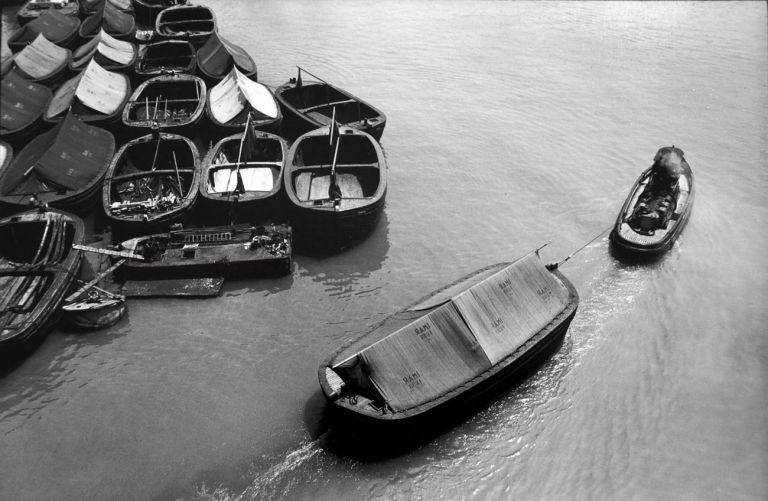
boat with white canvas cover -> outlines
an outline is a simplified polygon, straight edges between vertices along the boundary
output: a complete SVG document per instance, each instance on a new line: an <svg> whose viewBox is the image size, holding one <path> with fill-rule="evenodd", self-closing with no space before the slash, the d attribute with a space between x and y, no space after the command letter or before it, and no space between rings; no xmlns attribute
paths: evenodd
<svg viewBox="0 0 768 501"><path fill-rule="evenodd" d="M78 32L81 22L77 17L68 16L61 13L52 5L49 9L40 14L37 18L21 27L12 34L7 41L8 46L12 52L19 52L28 44L34 41L38 35L42 35L51 42L66 48L70 47L76 43Z"/></svg>
<svg viewBox="0 0 768 501"><path fill-rule="evenodd" d="M102 29L99 33L74 51L72 61L69 66L72 71L82 71L91 60L95 60L100 66L109 71L129 72L132 68L137 58L138 52L137 46L132 43L116 39Z"/></svg>
<svg viewBox="0 0 768 501"><path fill-rule="evenodd" d="M250 114L250 122L255 129L279 133L282 120L282 113L273 93L269 88L241 73L235 66L223 80L209 90L206 107L209 118L216 127L238 130L243 128Z"/></svg>
<svg viewBox="0 0 768 501"><path fill-rule="evenodd" d="M20 143L24 139L32 136L39 128L42 123L43 114L51 99L52 95L50 89L42 84L31 82L23 78L15 71L11 71L0 81L0 138L7 141Z"/></svg>
<svg viewBox="0 0 768 501"><path fill-rule="evenodd" d="M42 35L38 35L32 42L14 55L6 74L15 71L24 79L51 87L62 80L65 76L73 56L70 50L59 46L47 39Z"/></svg>

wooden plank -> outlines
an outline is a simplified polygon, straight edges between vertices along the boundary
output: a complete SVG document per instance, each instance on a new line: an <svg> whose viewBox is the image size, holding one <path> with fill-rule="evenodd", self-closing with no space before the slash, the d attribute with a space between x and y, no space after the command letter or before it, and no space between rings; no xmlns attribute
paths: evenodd
<svg viewBox="0 0 768 501"><path fill-rule="evenodd" d="M120 266L125 263L127 259L124 258L119 260L113 265L103 272L99 274L92 280L86 284L74 293L67 297L64 302L68 303L73 301L83 294L85 292L94 287L97 283L115 270ZM111 293L107 292L108 295L112 295ZM95 288L99 289L98 287Z"/></svg>
<svg viewBox="0 0 768 501"><path fill-rule="evenodd" d="M120 285L120 293L130 298L173 297L199 298L214 297L219 295L224 282L224 277L213 277L213 278L142 280L129 280Z"/></svg>
<svg viewBox="0 0 768 501"><path fill-rule="evenodd" d="M133 259L144 261L144 257L138 254L130 253L132 252L117 251L86 246L77 244L73 244L72 249L78 250L100 254Z"/></svg>

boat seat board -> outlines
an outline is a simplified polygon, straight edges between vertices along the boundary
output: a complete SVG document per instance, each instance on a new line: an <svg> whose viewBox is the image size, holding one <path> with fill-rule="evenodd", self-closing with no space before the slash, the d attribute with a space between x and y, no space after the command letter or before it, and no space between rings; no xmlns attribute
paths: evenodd
<svg viewBox="0 0 768 501"><path fill-rule="evenodd" d="M490 362L452 303L447 303L365 349L358 354L365 367L364 371L377 390L395 411L408 409L439 397L490 368Z"/></svg>
<svg viewBox="0 0 768 501"><path fill-rule="evenodd" d="M321 175L317 175L311 172L301 172L295 179L295 190L297 197L300 201L321 200L329 198L330 174ZM347 173L336 173L337 183L341 190L342 198L364 198L362 186L357 176Z"/></svg>

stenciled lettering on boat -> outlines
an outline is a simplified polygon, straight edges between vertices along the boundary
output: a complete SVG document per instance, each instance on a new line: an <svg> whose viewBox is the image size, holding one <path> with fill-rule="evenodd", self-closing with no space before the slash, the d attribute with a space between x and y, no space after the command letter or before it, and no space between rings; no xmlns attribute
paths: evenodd
<svg viewBox="0 0 768 501"><path fill-rule="evenodd" d="M503 331L504 327L504 321L502 317L497 317L491 321L491 326L496 332L500 332Z"/></svg>
<svg viewBox="0 0 768 501"><path fill-rule="evenodd" d="M421 374L417 371L412 372L412 373L402 377L404 383L408 389L412 390L423 385L423 381L421 379Z"/></svg>
<svg viewBox="0 0 768 501"><path fill-rule="evenodd" d="M429 322L425 322L414 329L415 334L416 334L423 340L429 340L432 334L431 329L431 325Z"/></svg>
<svg viewBox="0 0 768 501"><path fill-rule="evenodd" d="M504 293L508 295L512 295L512 283L510 278L505 278L504 280L499 283L499 286Z"/></svg>
<svg viewBox="0 0 768 501"><path fill-rule="evenodd" d="M545 286L541 287L536 290L537 295L545 301L550 301L552 297L552 291L549 287Z"/></svg>

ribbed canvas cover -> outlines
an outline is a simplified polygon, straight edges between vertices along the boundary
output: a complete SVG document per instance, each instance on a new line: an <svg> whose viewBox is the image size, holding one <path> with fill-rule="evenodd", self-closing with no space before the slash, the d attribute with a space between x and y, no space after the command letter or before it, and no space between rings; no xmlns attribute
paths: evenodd
<svg viewBox="0 0 768 501"><path fill-rule="evenodd" d="M531 253L452 299L493 365L498 363L541 329L567 306L569 298L568 290L545 267L535 253Z"/></svg>
<svg viewBox="0 0 768 501"><path fill-rule="evenodd" d="M490 368L491 364L462 320L453 304L447 303L414 322L393 333L362 351L359 355L364 364L369 378L379 392L394 410L404 410L426 402L438 397Z"/></svg>
<svg viewBox="0 0 768 501"><path fill-rule="evenodd" d="M135 20L132 15L122 11L108 0L104 5L102 26L105 26L114 33L126 33L131 31L135 25Z"/></svg>
<svg viewBox="0 0 768 501"><path fill-rule="evenodd" d="M26 80L20 77L15 71L11 71L0 83L0 129L14 131L24 128L37 119L47 104L50 97L46 87Z"/></svg>
<svg viewBox="0 0 768 501"><path fill-rule="evenodd" d="M219 123L226 123L237 115L249 104L253 109L270 118L276 118L278 114L278 105L273 95L267 87L250 79L238 71L236 67L224 79L211 89L209 94L211 114Z"/></svg>
<svg viewBox="0 0 768 501"><path fill-rule="evenodd" d="M37 35L33 42L27 46L15 56L15 61L16 65L27 74L36 80L50 76L66 62L69 56L69 51L51 42L42 35Z"/></svg>
<svg viewBox="0 0 768 501"><path fill-rule="evenodd" d="M215 77L222 77L229 72L231 68L236 67L246 74L251 74L256 71L256 67L255 63L248 53L242 48L228 41L215 31L208 39L204 45L198 50L198 64L204 72Z"/></svg>
<svg viewBox="0 0 768 501"><path fill-rule="evenodd" d="M135 46L128 42L117 40L102 29L100 33L100 41L98 47L98 51L106 58L120 64L128 64L134 59L135 53Z"/></svg>
<svg viewBox="0 0 768 501"><path fill-rule="evenodd" d="M115 113L123 105L125 98L129 91L129 85L127 80L123 75L105 70L95 60L91 60L80 80L75 93L82 103L89 107L107 115Z"/></svg>

